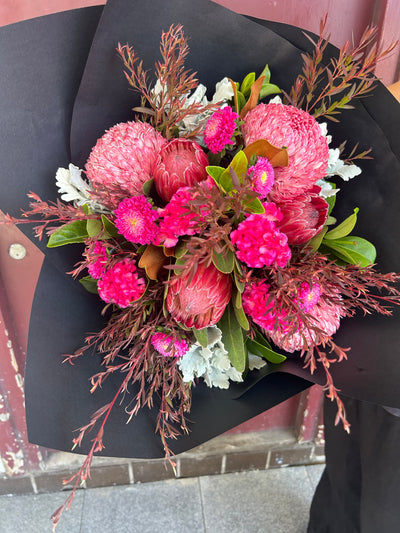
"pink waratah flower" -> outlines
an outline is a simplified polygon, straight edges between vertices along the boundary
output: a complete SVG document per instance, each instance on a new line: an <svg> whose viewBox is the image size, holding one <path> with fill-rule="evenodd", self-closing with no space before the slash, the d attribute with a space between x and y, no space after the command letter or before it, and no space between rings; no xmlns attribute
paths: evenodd
<svg viewBox="0 0 400 533"><path fill-rule="evenodd" d="M252 268L260 268L264 266L269 266L284 267L291 258L291 252L287 242L288 240L286 236L276 228L275 222L271 219L271 215L267 214L252 214L239 224L237 229L231 232L230 237L232 242L237 248L237 258Z"/></svg>
<svg viewBox="0 0 400 533"><path fill-rule="evenodd" d="M152 168L157 154L167 141L150 124L139 122L128 122L115 125L98 140L90 155L86 164L86 173L93 186L101 191L118 187L129 197L142 192L142 187L145 182L152 178ZM124 195L120 195L120 200Z"/></svg>
<svg viewBox="0 0 400 533"><path fill-rule="evenodd" d="M205 205L201 210L201 215L200 217L189 208L195 197L195 190L189 187L182 187L174 194L170 201L163 210L160 210L160 222L159 231L155 244L162 245L168 248L176 245L180 236L185 235L194 235L199 229L199 225L202 221L202 217L210 213L210 207Z"/></svg>
<svg viewBox="0 0 400 533"><path fill-rule="evenodd" d="M154 220L159 217L156 210L152 209L152 205L148 199L143 195L138 195L134 197L125 199L120 203L118 207L114 212L116 216L115 225L120 233L130 242L142 244L149 244L153 242L158 232L158 228Z"/></svg>
<svg viewBox="0 0 400 533"><path fill-rule="evenodd" d="M232 138L236 128L236 121L239 117L238 114L232 111L231 107L227 106L213 113L207 122L204 134L204 141L206 145L212 153L217 153L221 151L229 144L234 144Z"/></svg>
<svg viewBox="0 0 400 533"><path fill-rule="evenodd" d="M154 183L159 196L166 202L170 201L174 193L181 187L189 187L207 178L206 166L209 164L208 159L202 148L195 142L181 138L172 140L161 149L154 162L153 171Z"/></svg>
<svg viewBox="0 0 400 533"><path fill-rule="evenodd" d="M288 313L277 304L275 299L271 298L270 291L270 285L263 280L253 283L246 287L242 296L243 310L252 320L267 332L273 331L279 325L281 331L286 330L289 324L286 319Z"/></svg>
<svg viewBox="0 0 400 533"><path fill-rule="evenodd" d="M86 249L85 254L88 264L87 268L89 273L91 277L95 279L99 279L103 274L105 270L108 258L106 251L106 248L101 242L97 241L92 249L88 248Z"/></svg>
<svg viewBox="0 0 400 533"><path fill-rule="evenodd" d="M188 343L183 339L179 341L177 340L173 341L173 336L165 333L160 332L153 334L151 339L151 343L158 353L166 357L174 356L178 358L181 357L188 351L189 347Z"/></svg>
<svg viewBox="0 0 400 533"><path fill-rule="evenodd" d="M113 303L122 308L128 307L142 296L146 288L146 284L143 278L138 276L136 265L133 260L126 259L115 264L105 272L98 282L98 287L99 295L106 303Z"/></svg>
<svg viewBox="0 0 400 533"><path fill-rule="evenodd" d="M311 346L316 346L326 341L328 337L334 334L339 327L341 317L345 315L344 308L338 303L334 301L329 297L321 294L315 304L306 312L313 326L321 330L320 332L313 328L307 327L303 324L300 325L299 329L291 334L281 334L277 331L270 331L269 336L273 343L284 350L291 353L295 351L306 349Z"/></svg>
<svg viewBox="0 0 400 533"><path fill-rule="evenodd" d="M282 220L276 224L279 230L285 234L288 238L288 243L292 245L304 244L321 231L327 219L328 215L329 205L323 198L318 195L320 188L315 185L311 190L295 197L289 198L282 202L276 202L282 214Z"/></svg>
<svg viewBox="0 0 400 533"><path fill-rule="evenodd" d="M190 280L190 273L183 277L175 275L171 278L168 287L166 301L167 308L173 318L178 322L189 328L201 329L216 324L222 316L226 307L230 300L232 291L232 283L230 275L222 273L212 264L207 267L199 264L195 274Z"/></svg>
<svg viewBox="0 0 400 533"><path fill-rule="evenodd" d="M272 189L274 182L274 170L271 164L267 158L263 157L258 157L255 165L249 167L248 171L248 175L252 178L252 187L257 193L261 198L265 198Z"/></svg>
<svg viewBox="0 0 400 533"><path fill-rule="evenodd" d="M322 135L320 127L316 120L306 112L295 107L281 104L260 104L246 114L242 130L246 145L260 139L265 139L275 146L280 147L287 146L289 158L289 166L275 168L275 183L271 192L270 200L277 201L299 195L305 190L309 190L317 181L325 176L328 163L329 150L326 137Z"/></svg>

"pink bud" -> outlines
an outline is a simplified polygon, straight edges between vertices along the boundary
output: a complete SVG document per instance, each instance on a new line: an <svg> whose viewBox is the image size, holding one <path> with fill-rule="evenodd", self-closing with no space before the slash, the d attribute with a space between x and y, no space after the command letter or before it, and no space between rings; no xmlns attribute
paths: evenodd
<svg viewBox="0 0 400 533"><path fill-rule="evenodd" d="M155 161L153 168L153 174L155 186L159 195L165 202L169 202L173 195L179 188L187 186L192 186L196 183L205 180L207 177L206 167L209 163L206 155L200 146L195 142L181 138L172 140L161 149Z"/></svg>
<svg viewBox="0 0 400 533"><path fill-rule="evenodd" d="M232 291L232 283L230 275L221 272L211 263L207 268L202 265L198 265L197 271L189 282L190 274L180 277L176 275L172 277L169 283L166 300L167 308L173 318L178 322L189 328L194 327L198 329L214 325L219 321L223 314L226 307L230 300Z"/></svg>

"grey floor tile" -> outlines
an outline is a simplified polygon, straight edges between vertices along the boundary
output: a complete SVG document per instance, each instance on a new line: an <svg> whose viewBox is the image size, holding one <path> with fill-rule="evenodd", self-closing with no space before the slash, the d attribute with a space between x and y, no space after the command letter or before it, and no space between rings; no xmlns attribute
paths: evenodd
<svg viewBox="0 0 400 533"><path fill-rule="evenodd" d="M318 484L325 466L324 464L319 464L321 465L311 465L307 466L307 473L312 485L314 491Z"/></svg>
<svg viewBox="0 0 400 533"><path fill-rule="evenodd" d="M294 467L275 469L204 477L200 479L206 528L206 533L305 533L307 528L309 508L313 492L305 467Z"/></svg>
<svg viewBox="0 0 400 533"><path fill-rule="evenodd" d="M65 492L48 494L12 496L0 496L0 533L51 533L52 529L52 522L50 518L54 511L63 504L69 494ZM78 490L73 503L69 511L65 511L56 529L56 533L80 533L83 501L84 493Z"/></svg>
<svg viewBox="0 0 400 533"><path fill-rule="evenodd" d="M165 533L204 533L204 529L199 484L198 478L189 478L119 487L91 489L85 493L84 508L81 533L97 533L101 531L106 531L110 533L157 533L161 531Z"/></svg>

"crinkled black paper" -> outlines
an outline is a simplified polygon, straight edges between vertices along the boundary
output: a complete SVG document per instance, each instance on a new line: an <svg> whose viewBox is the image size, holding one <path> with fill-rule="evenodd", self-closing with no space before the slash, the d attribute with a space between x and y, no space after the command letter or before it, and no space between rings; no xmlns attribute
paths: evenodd
<svg viewBox="0 0 400 533"><path fill-rule="evenodd" d="M1 209L19 217L19 209L27 206L26 194L32 190L45 199L55 199L57 195L54 176L58 167L67 167L70 162L83 167L92 147L105 130L118 122L133 119L132 107L138 104L138 96L130 90L123 73L122 63L115 49L119 42L133 46L147 68L151 68L158 57L160 34L172 24L181 23L190 39L189 67L197 71L199 80L213 92L214 84L226 75L239 81L250 71L260 72L268 62L274 82L287 91L301 68L301 53L311 45L298 28L244 17L206 0L110 0L106 6L80 9L23 22L0 29L0 122ZM110 401L118 387L121 377L111 376L100 390L90 395L90 377L100 370L101 357L95 352L79 359L74 366L62 364L61 354L70 353L82 345L85 335L100 330L102 304L97 297L88 293L66 273L79 258L79 246L47 249L35 240L46 254L32 309L25 382L28 431L30 441L53 449L70 450L74 430L87 423L92 413ZM360 149L373 148L373 160L360 162L364 173L351 182L341 184L335 215L341 220L352 213L354 207L360 207L357 234L373 241L378 250L378 263L381 271L400 271L400 247L397 230L400 226L400 140L398 135L400 106L379 83L372 97L356 102L356 110L342 113L340 125L328 124L336 148L346 138L350 147L359 142ZM234 385L228 390L210 389L201 383L193 389L193 406L189 416L191 433L170 444L175 454L187 450L274 406L316 382L324 384L323 372L311 377L297 356L277 369L254 372L244 384ZM399 312L395 309L392 317L362 316L344 321L334 341L342 347L352 346L348 360L330 368L336 385L348 396L400 408ZM116 406L106 427L104 456L163 457L163 448L154 428L158 410L143 409L129 424L123 408L129 405L130 397L124 397L122 407ZM90 446L90 437L78 452L86 453ZM33 241L32 230L24 225L23 230Z"/></svg>

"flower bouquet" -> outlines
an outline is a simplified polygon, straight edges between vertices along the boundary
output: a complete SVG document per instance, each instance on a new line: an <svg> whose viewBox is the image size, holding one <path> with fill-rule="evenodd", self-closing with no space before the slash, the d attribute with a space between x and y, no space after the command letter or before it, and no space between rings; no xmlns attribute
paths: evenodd
<svg viewBox="0 0 400 533"><path fill-rule="evenodd" d="M56 182L60 197L54 203L37 191L30 193L31 205L25 213L34 224L37 237L48 236L46 255L57 265L45 264L42 277L71 264L70 272L91 295L89 299L79 290L79 309L68 309L67 335L82 330L81 317L89 324L85 344L64 356L78 381L81 361L92 359L86 352L96 353L98 370L90 372L91 394L106 388L105 400L81 426L73 444L80 447L90 429L95 433L84 465L76 477L76 484L87 477L92 455L103 450L108 427L117 428L122 418L111 420L121 398L125 398L123 419L136 420L136 432L152 427L159 435L165 455L171 458L170 438L185 442L183 434L192 431L191 418L206 407L215 407L217 412L201 414L211 426L208 436L227 428L219 423L236 398L252 407L253 415L271 405L265 397L284 398L279 379L273 383L260 379L272 372L289 372L288 388L293 395L308 384L292 374L325 384L328 396L338 404L338 419L349 429L337 387L374 400L385 396L384 403L399 404L394 385L384 392L365 392L356 372L348 372L353 345L332 339L345 319L357 313L391 315L387 303L399 303L398 274L380 274L375 267L375 248L368 240L353 233L363 205L368 205L370 191L356 192L353 185L362 163L368 164L369 148L355 118L354 129L327 127L326 120L338 121L337 115L356 101L355 117L374 122L355 99L370 93L375 80L371 75L376 62L391 50L367 52L373 41L374 31L367 29L360 44L338 52L329 50L322 22L321 37L307 46L295 30L290 38L309 48L301 72L297 70L298 49L270 30L271 62L265 50L250 62L254 71L216 60L212 66L215 93L210 95L187 65L188 49L187 34L194 33L195 23L186 4L162 18L160 56L151 75L136 46L118 45L112 64L113 73L118 60L126 81L140 97L133 105L114 98L102 119L102 104L93 115L93 103L109 98L109 84L92 75L102 70L114 18L129 31L133 16L126 1L109 2L104 11L76 100L71 126L73 162L58 169ZM239 35L251 28L255 43L265 40L265 27L229 13L226 45L242 46ZM71 282L64 277L62 282L38 286L37 302L52 293L48 313L65 306L56 291L68 292ZM293 56L290 72L297 72L290 81L286 72L279 80L280 42ZM91 315L98 308L104 322L99 330L91 329L99 318ZM400 166L385 145L385 163ZM342 144L347 132L351 141L359 141L361 149ZM215 15L226 11L213 5L209 16L215 26ZM344 378L336 381L335 367L344 367ZM231 420L251 416L245 409ZM80 398L71 394L71 410ZM209 399L202 405L197 389ZM210 54L201 62L206 73ZM124 454L116 444L112 455ZM343 181L351 179L349 195ZM351 364L360 369L358 357ZM228 30L237 24L235 36ZM139 454L149 445L143 441ZM140 15L146 21L146 7ZM82 379L73 391L82 388Z"/></svg>

